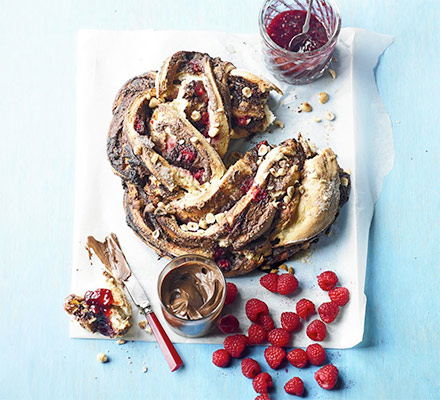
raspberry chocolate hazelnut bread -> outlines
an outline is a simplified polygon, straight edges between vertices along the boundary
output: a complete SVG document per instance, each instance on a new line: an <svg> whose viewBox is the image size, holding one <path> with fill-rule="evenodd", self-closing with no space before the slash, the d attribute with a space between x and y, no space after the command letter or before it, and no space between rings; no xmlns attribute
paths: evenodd
<svg viewBox="0 0 440 400"><path fill-rule="evenodd" d="M100 288L93 291L88 291L82 296L71 294L65 298L64 308L84 329L93 333L98 332L105 336L113 338L125 335L131 327L130 323L132 311L131 306L123 291L123 286L111 272L111 268L108 261L110 254L109 250L112 248L111 241L117 240L116 236L112 235L107 237L104 243L96 241L93 237L89 237L88 242L88 250L93 249L106 268L103 272L105 279L105 287Z"/></svg>
<svg viewBox="0 0 440 400"><path fill-rule="evenodd" d="M236 69L232 64L202 53L190 52L178 52L167 59L158 73L150 72L128 81L117 95L113 109L114 116L109 131L107 148L109 159L115 173L122 178L125 190L124 201L127 223L141 239L162 256L173 257L191 253L213 258L227 277L244 274L262 265L279 263L308 246L329 229L349 195L350 177L339 166L332 149L316 151L299 134L297 139L288 139L275 147L263 140L227 169L222 158L227 152L230 140L263 131L275 120L267 105L270 90L282 93L275 85L248 72Z"/></svg>

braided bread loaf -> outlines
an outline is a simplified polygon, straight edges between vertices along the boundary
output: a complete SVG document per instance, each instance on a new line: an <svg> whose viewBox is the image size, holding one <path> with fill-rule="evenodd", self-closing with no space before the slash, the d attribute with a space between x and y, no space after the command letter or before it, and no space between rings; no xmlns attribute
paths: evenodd
<svg viewBox="0 0 440 400"><path fill-rule="evenodd" d="M263 264L275 264L306 248L331 226L342 206L348 199L350 183L349 175L340 168L331 148L316 153L300 134L297 140L289 139L277 146L271 146L265 141L258 144L227 169L222 160L227 151L230 140L263 131L273 122L274 118L266 103L271 90L283 93L274 85L248 72L236 69L232 64L198 52L178 52L167 59L159 72L148 72L127 82L116 96L107 145L108 156L114 172L123 179L125 212L128 225L161 256L171 257L192 253L214 258L227 277L244 274Z"/></svg>

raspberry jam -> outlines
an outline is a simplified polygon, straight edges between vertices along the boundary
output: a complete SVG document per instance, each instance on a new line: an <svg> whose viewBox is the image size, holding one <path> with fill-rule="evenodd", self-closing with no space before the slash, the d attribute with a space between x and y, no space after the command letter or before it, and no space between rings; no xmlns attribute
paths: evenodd
<svg viewBox="0 0 440 400"><path fill-rule="evenodd" d="M302 30L310 0L266 0L261 10L259 25L262 42L262 48L265 64L277 79L294 85L309 83L319 78L330 64L341 27L341 21L338 8L333 0L322 0L314 1L312 5L309 33L309 39L294 49L289 49L289 43L293 36L302 32Z"/></svg>
<svg viewBox="0 0 440 400"><path fill-rule="evenodd" d="M110 307L114 302L112 293L109 289L101 288L94 291L87 291L84 296L84 299L90 310L96 317L95 326L96 330L100 333L106 336L111 336L113 333L113 329L111 323L109 319L110 311Z"/></svg>
<svg viewBox="0 0 440 400"><path fill-rule="evenodd" d="M285 11L279 14L272 20L267 28L267 32L272 40L282 48L295 52L304 52L316 50L324 45L328 42L328 36L325 28L316 16L312 14L310 20L308 35L310 36L310 40L306 41L302 46L291 50L288 45L291 39L296 35L301 34L306 17L306 11L302 10L292 10L290 11Z"/></svg>

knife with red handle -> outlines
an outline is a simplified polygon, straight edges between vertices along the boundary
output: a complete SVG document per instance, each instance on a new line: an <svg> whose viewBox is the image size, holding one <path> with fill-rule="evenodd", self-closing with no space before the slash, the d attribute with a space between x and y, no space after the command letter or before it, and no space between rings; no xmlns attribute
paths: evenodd
<svg viewBox="0 0 440 400"><path fill-rule="evenodd" d="M140 309L145 316L150 326L162 352L172 372L180 368L183 364L181 359L174 346L160 322L152 310L150 302L141 284L133 274L126 259L124 254L121 249L116 235L110 234L106 239L108 243L107 251L110 253L108 258L112 272L124 285L133 301Z"/></svg>

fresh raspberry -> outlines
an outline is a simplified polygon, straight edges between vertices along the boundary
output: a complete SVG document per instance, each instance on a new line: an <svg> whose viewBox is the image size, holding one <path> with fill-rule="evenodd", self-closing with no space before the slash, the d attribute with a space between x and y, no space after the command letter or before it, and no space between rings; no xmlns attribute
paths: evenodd
<svg viewBox="0 0 440 400"><path fill-rule="evenodd" d="M289 332L293 332L298 329L298 328L300 324L300 319L299 317L296 313L292 312L283 312L281 315L281 324L282 328Z"/></svg>
<svg viewBox="0 0 440 400"><path fill-rule="evenodd" d="M272 344L276 346L283 347L287 346L290 340L290 335L287 331L282 328L278 328L271 330L268 334L268 341Z"/></svg>
<svg viewBox="0 0 440 400"><path fill-rule="evenodd" d="M313 303L310 300L306 299L300 299L296 305L296 311L299 317L300 317L304 320L306 320L308 316L309 316L315 313L315 307Z"/></svg>
<svg viewBox="0 0 440 400"><path fill-rule="evenodd" d="M238 335L234 335L226 337L224 341L224 347L225 349L231 356L235 358L239 358L244 350L247 344L247 338L245 335L237 334Z"/></svg>
<svg viewBox="0 0 440 400"><path fill-rule="evenodd" d="M260 278L260 284L265 288L271 292L273 293L277 293L277 291L278 275L274 273L269 273L267 274L266 274Z"/></svg>
<svg viewBox="0 0 440 400"><path fill-rule="evenodd" d="M335 287L338 281L338 278L336 274L332 271L325 271L318 275L317 278L318 284L321 289L325 291L329 291Z"/></svg>
<svg viewBox="0 0 440 400"><path fill-rule="evenodd" d="M237 318L235 316L231 315L226 315L221 318L218 324L219 328L222 333L228 334L237 332L239 329L239 322Z"/></svg>
<svg viewBox="0 0 440 400"><path fill-rule="evenodd" d="M221 367L222 368L228 366L228 365L230 361L230 355L226 350L222 349L219 349L214 352L212 357L212 361L217 367Z"/></svg>
<svg viewBox="0 0 440 400"><path fill-rule="evenodd" d="M267 393L263 393L265 394L262 394L256 397L255 400L270 400L270 398L268 394Z"/></svg>
<svg viewBox="0 0 440 400"><path fill-rule="evenodd" d="M327 357L324 349L320 344L316 343L309 345L306 350L307 357L310 364L317 366L323 365Z"/></svg>
<svg viewBox="0 0 440 400"><path fill-rule="evenodd" d="M261 325L266 331L267 332L272 331L270 330L274 329L274 322L272 318L268 315L259 315L258 319L257 320L257 324Z"/></svg>
<svg viewBox="0 0 440 400"><path fill-rule="evenodd" d="M260 344L265 342L267 338L267 333L265 329L260 325L256 324L253 324L249 327L248 332L249 344Z"/></svg>
<svg viewBox="0 0 440 400"><path fill-rule="evenodd" d="M285 384L284 389L288 394L299 396L301 397L303 395L304 391L304 385L302 380L298 377L294 377Z"/></svg>
<svg viewBox="0 0 440 400"><path fill-rule="evenodd" d="M328 364L321 368L315 372L315 379L321 388L328 390L330 390L334 388L337 382L338 378L339 371L334 365Z"/></svg>
<svg viewBox="0 0 440 400"><path fill-rule="evenodd" d="M350 295L349 294L349 290L344 287L337 287L329 291L329 296L332 302L339 306L345 306L349 300Z"/></svg>
<svg viewBox="0 0 440 400"><path fill-rule="evenodd" d="M227 281L226 288L226 292L225 305L233 303L237 295L238 291L237 287L234 283L228 282Z"/></svg>
<svg viewBox="0 0 440 400"><path fill-rule="evenodd" d="M318 320L314 320L307 326L306 333L309 338L315 341L322 341L325 339L326 335L326 326L322 321Z"/></svg>
<svg viewBox="0 0 440 400"><path fill-rule="evenodd" d="M270 346L265 349L264 354L266 361L271 368L274 369L278 368L280 366L286 355L285 350L277 346Z"/></svg>
<svg viewBox="0 0 440 400"><path fill-rule="evenodd" d="M335 319L337 316L339 312L339 308L335 303L331 302L327 302L322 304L318 307L318 312L321 319L323 321L326 323L332 323Z"/></svg>
<svg viewBox="0 0 440 400"><path fill-rule="evenodd" d="M245 306L245 311L247 316L252 322L256 322L259 316L268 314L269 312L267 304L260 300L255 298L251 298L253 299L248 300Z"/></svg>
<svg viewBox="0 0 440 400"><path fill-rule="evenodd" d="M287 358L290 363L294 366L298 368L302 368L306 366L308 361L308 358L306 353L303 349L297 348L292 350L287 354Z"/></svg>
<svg viewBox="0 0 440 400"><path fill-rule="evenodd" d="M277 290L279 294L284 295L288 295L294 292L298 287L298 281L293 275L285 273L286 274L281 274L278 279L277 286Z"/></svg>
<svg viewBox="0 0 440 400"><path fill-rule="evenodd" d="M273 385L272 379L270 375L266 372L262 372L257 375L253 380L252 384L254 389L257 393L263 394L268 392L268 389L272 387Z"/></svg>
<svg viewBox="0 0 440 400"><path fill-rule="evenodd" d="M244 376L251 379L261 372L261 368L258 362L251 358L246 358L242 360L241 365L241 369Z"/></svg>

